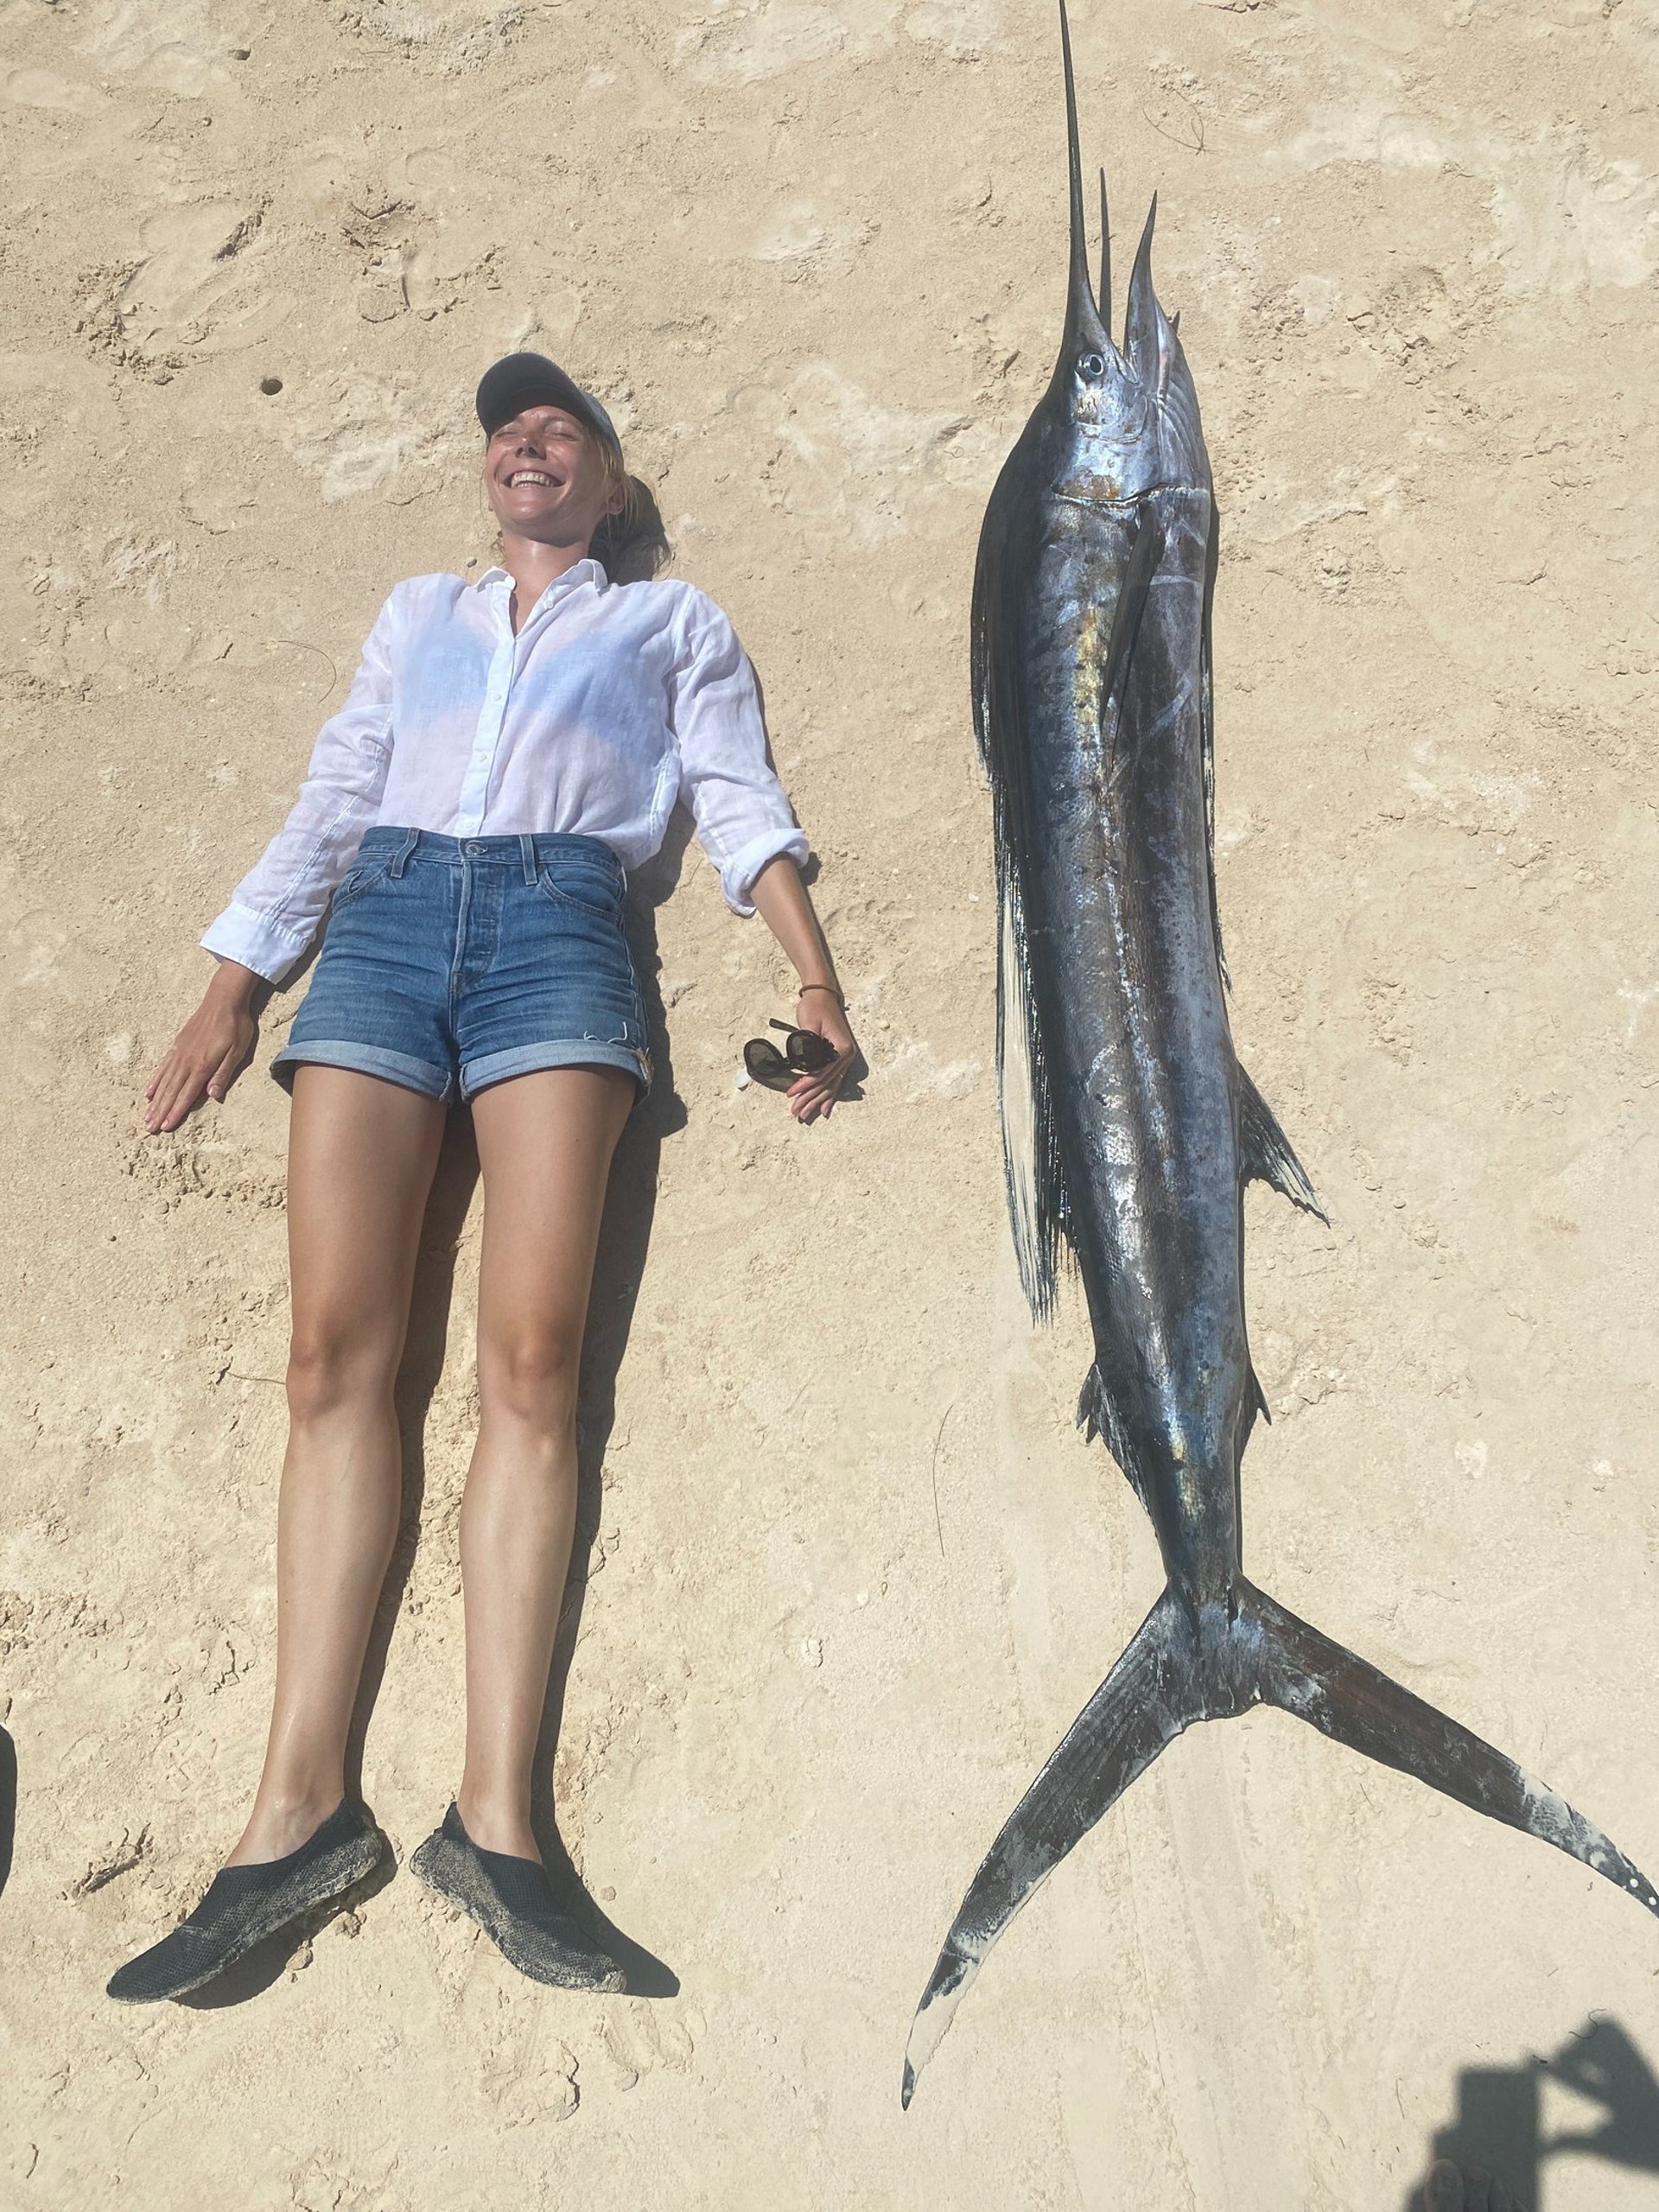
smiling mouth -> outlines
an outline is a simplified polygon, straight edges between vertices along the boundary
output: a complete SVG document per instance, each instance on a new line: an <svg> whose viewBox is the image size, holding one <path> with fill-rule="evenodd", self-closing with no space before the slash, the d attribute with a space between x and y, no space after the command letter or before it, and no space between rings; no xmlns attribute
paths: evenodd
<svg viewBox="0 0 1659 2212"><path fill-rule="evenodd" d="M545 473L533 470L520 470L511 474L507 480L507 488L518 488L526 486L556 488L556 480Z"/></svg>

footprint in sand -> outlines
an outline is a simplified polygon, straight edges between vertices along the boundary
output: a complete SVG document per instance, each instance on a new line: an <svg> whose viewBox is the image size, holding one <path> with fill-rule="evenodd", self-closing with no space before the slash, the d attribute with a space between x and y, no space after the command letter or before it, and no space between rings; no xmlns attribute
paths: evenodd
<svg viewBox="0 0 1659 2212"><path fill-rule="evenodd" d="M513 2126L569 2117L578 2107L577 2062L574 2054L548 2030L546 2007L538 1992L480 1980L469 1983L462 2007L467 2043L474 2050L480 2090L502 2126Z"/></svg>
<svg viewBox="0 0 1659 2212"><path fill-rule="evenodd" d="M988 0L931 0L906 10L889 0L858 0L832 7L810 0L752 0L752 4L715 10L713 19L688 27L680 33L676 53L677 64L707 83L740 86L755 83L833 59L854 60L894 44L899 33L918 43L942 47L955 59L978 54L995 36L998 16Z"/></svg>
<svg viewBox="0 0 1659 2212"><path fill-rule="evenodd" d="M112 289L104 315L86 318L84 335L109 346L130 366L183 366L192 356L211 357L227 343L243 344L281 321L289 302L267 292L263 279L263 206L256 201L198 200L167 208L144 223L141 233L144 256Z"/></svg>
<svg viewBox="0 0 1659 2212"><path fill-rule="evenodd" d="M452 399L417 391L404 375L380 376L361 370L346 370L326 378L296 402L283 418L280 433L293 458L319 478L321 498L327 503L376 492L396 504L405 504L439 485L447 467L461 460L461 417Z"/></svg>
<svg viewBox="0 0 1659 2212"><path fill-rule="evenodd" d="M772 503L806 523L835 528L850 543L867 545L910 531L925 536L956 527L958 488L988 480L995 469L994 442L987 429L958 414L904 410L883 404L826 360L805 363L781 390L770 384L747 387L731 403L773 445L774 455L761 472Z"/></svg>
<svg viewBox="0 0 1659 2212"><path fill-rule="evenodd" d="M660 2069L681 2074L690 2069L695 2050L691 2013L674 2014L659 2005L629 1999L607 2015L600 2029L600 2043L613 2070L616 2087L624 2090L633 2088L643 2076Z"/></svg>
<svg viewBox="0 0 1659 2212"><path fill-rule="evenodd" d="M351 35L395 48L411 62L423 63L445 74L469 73L496 60L524 29L526 11L520 4L501 5L499 0L450 0L448 6L434 7L426 0L332 0L327 11L339 29Z"/></svg>
<svg viewBox="0 0 1659 2212"><path fill-rule="evenodd" d="M118 0L113 3L87 10L78 48L103 75L128 79L140 86L188 98L200 98L229 79L232 73L231 50L236 43L235 25L219 23L206 0Z"/></svg>

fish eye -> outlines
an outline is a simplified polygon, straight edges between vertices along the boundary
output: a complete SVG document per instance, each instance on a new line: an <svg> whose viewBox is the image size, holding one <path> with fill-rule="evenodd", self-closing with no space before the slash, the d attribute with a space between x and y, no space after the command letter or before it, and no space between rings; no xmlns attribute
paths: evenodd
<svg viewBox="0 0 1659 2212"><path fill-rule="evenodd" d="M1105 364L1102 355L1095 352L1089 352L1080 355L1077 365L1079 372L1088 380L1098 380L1104 373Z"/></svg>

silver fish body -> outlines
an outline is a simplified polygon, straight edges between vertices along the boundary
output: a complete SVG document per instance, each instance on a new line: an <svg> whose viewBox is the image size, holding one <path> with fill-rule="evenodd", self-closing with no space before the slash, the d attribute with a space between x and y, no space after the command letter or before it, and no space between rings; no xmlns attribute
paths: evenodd
<svg viewBox="0 0 1659 2212"><path fill-rule="evenodd" d="M982 530L972 619L976 733L992 788L1000 904L999 1052L1008 1202L1022 1283L1038 1319L1052 1310L1059 1245L1070 1247L1088 1303L1096 1353L1078 1419L1105 1440L1154 1521L1168 1580L1156 1605L1006 1823L966 1893L917 2012L905 2065L904 2103L992 1943L1058 1862L1182 1729L1269 1701L1349 1745L1580 1859L1659 1915L1659 1894L1605 1834L1512 1761L1255 1589L1241 1567L1238 1465L1262 1402L1245 1330L1242 1188L1255 1175L1318 1214L1312 1185L1232 1048L1215 887L1211 622L1220 540L1196 393L1177 332L1154 297L1149 217L1128 285L1123 348L1114 346L1089 282L1070 39L1061 0L1071 181L1071 275L1065 333L1052 380L999 476ZM1101 305L1110 306L1109 249L1103 238Z"/></svg>

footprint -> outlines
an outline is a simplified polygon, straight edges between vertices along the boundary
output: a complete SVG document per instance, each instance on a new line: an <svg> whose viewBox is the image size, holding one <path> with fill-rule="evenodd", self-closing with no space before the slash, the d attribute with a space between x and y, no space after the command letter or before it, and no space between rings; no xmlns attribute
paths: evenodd
<svg viewBox="0 0 1659 2212"><path fill-rule="evenodd" d="M500 2123L508 2127L567 2119L579 2105L576 2057L548 2028L546 2009L537 1993L510 1989L493 1979L470 1984L463 2005L467 2040L474 2052L479 2088Z"/></svg>
<svg viewBox="0 0 1659 2212"><path fill-rule="evenodd" d="M325 381L283 417L282 436L294 459L319 478L322 499L332 502L378 491L396 504L404 504L442 483L445 469L461 461L463 426L450 404L414 391L407 377L348 369Z"/></svg>
<svg viewBox="0 0 1659 2212"><path fill-rule="evenodd" d="M854 266L858 252L875 233L874 225L839 223L825 219L811 203L798 200L772 210L747 249L749 259L789 265L789 274L844 275Z"/></svg>
<svg viewBox="0 0 1659 2212"><path fill-rule="evenodd" d="M88 340L132 368L181 368L193 353L211 355L232 336L238 345L278 323L287 303L267 294L261 281L264 209L261 203L198 200L173 207L151 218L141 231L144 255L122 270L92 272L85 283L79 330Z"/></svg>
<svg viewBox="0 0 1659 2212"><path fill-rule="evenodd" d="M234 41L231 32L218 26L205 0L118 0L118 4L95 6L78 49L94 61L101 73L128 78L138 85L186 97L199 98L230 77L229 50Z"/></svg>
<svg viewBox="0 0 1659 2212"><path fill-rule="evenodd" d="M972 57L982 52L995 39L1000 25L995 10L984 0L928 0L928 3L913 8L905 17L903 28L906 35L918 42L941 46L954 60Z"/></svg>
<svg viewBox="0 0 1659 2212"><path fill-rule="evenodd" d="M958 489L988 480L995 462L988 429L957 414L907 410L887 406L848 378L830 361L805 363L782 390L770 384L748 386L732 403L777 444L776 454L761 474L772 502L806 523L834 526L852 543L868 544L913 531L956 528Z"/></svg>
<svg viewBox="0 0 1659 2212"><path fill-rule="evenodd" d="M87 116L100 113L108 105L102 94L91 86L67 79L49 69L19 67L6 73L3 86L6 98L17 105L48 111Z"/></svg>
<svg viewBox="0 0 1659 2212"><path fill-rule="evenodd" d="M520 5L499 5L498 0L480 0L435 9L426 0L334 0L328 10L339 28L349 35L395 48L407 60L424 64L446 74L469 73L498 59L523 29L525 11Z"/></svg>
<svg viewBox="0 0 1659 2212"><path fill-rule="evenodd" d="M893 41L893 6L868 0L833 8L804 0L753 0L752 4L719 13L713 22L689 26L680 33L676 49L677 63L706 83L745 86L833 58L854 59Z"/></svg>
<svg viewBox="0 0 1659 2212"><path fill-rule="evenodd" d="M689 2009L679 2017L658 2003L627 1999L606 2015L599 2031L600 2043L613 2071L614 2085L623 2090L632 2088L644 2075L660 2070L683 2074L690 2069L695 2050L692 2019L701 2033L702 2019Z"/></svg>

